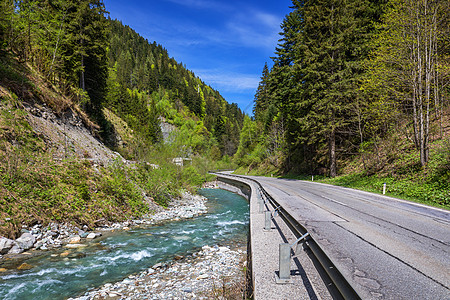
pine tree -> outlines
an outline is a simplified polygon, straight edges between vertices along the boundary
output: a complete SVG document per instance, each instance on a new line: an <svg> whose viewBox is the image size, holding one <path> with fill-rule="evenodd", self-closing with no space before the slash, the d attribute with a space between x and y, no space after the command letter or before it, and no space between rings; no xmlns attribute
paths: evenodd
<svg viewBox="0 0 450 300"><path fill-rule="evenodd" d="M262 116L267 109L270 104L270 98L268 89L269 71L267 64L266 62L265 64L262 73L261 80L258 86L257 90L255 94L255 102L253 110L253 113L256 119L258 120L262 118Z"/></svg>
<svg viewBox="0 0 450 300"><path fill-rule="evenodd" d="M297 1L293 0L293 10L283 21L280 43L276 50L273 68L268 79L268 90L285 122L287 133L285 137L288 147L287 168L315 168L314 164L319 165L327 163L330 176L336 176L338 147L352 144L356 119L352 112L357 93L359 79L363 71L362 62L367 55L367 43L374 13L373 4L381 1L355 0L329 0ZM325 150L329 155L324 155Z"/></svg>
<svg viewBox="0 0 450 300"><path fill-rule="evenodd" d="M14 2L11 0L4 0L0 2L0 56L2 53L2 51L6 49L9 45L11 41L11 37L10 35L12 28L13 24L12 19L14 15Z"/></svg>
<svg viewBox="0 0 450 300"><path fill-rule="evenodd" d="M328 144L329 162L329 172L332 177L336 176L337 169L336 164L336 130L345 126L347 121L345 114L351 96L349 94L353 87L348 85L347 79L351 74L347 62L351 59L347 58L348 34L346 30L353 27L351 23L352 19L350 8L342 1L326 0L322 1L318 0L305 6L305 25L302 32L302 42L299 47L301 55L297 60L302 75L303 73L302 93L300 101L300 105L308 104L310 110L301 121L302 125L307 128L317 136L316 142Z"/></svg>

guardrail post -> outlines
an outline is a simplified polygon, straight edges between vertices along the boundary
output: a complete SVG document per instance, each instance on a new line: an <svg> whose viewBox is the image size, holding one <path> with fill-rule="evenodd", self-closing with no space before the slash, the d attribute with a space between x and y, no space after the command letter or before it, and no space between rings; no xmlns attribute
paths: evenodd
<svg viewBox="0 0 450 300"><path fill-rule="evenodd" d="M282 284L291 283L290 268L291 249L291 245L288 243L283 243L279 244L279 276L276 276L276 283L278 284Z"/></svg>
<svg viewBox="0 0 450 300"><path fill-rule="evenodd" d="M290 275L290 268L291 250L294 246L298 246L299 243L306 240L310 233L306 233L300 237L295 241L291 244L287 243L279 243L279 276L276 276L276 284L283 284L292 283ZM297 255L297 253L294 254Z"/></svg>
<svg viewBox="0 0 450 300"><path fill-rule="evenodd" d="M259 213L263 213L264 211L264 200L261 194L260 195L258 198L259 206Z"/></svg>
<svg viewBox="0 0 450 300"><path fill-rule="evenodd" d="M266 231L270 231L271 229L271 225L272 213L269 209L269 211L265 211L265 225L264 230Z"/></svg>

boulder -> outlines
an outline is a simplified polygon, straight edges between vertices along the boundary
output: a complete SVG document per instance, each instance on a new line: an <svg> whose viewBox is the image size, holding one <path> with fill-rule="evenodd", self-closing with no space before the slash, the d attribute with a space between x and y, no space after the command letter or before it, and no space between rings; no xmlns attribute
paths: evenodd
<svg viewBox="0 0 450 300"><path fill-rule="evenodd" d="M44 245L45 244L41 241L37 241L34 246L36 249L39 249L40 247Z"/></svg>
<svg viewBox="0 0 450 300"><path fill-rule="evenodd" d="M23 263L16 269L21 270L28 270L33 268L33 266L29 264L25 263Z"/></svg>
<svg viewBox="0 0 450 300"><path fill-rule="evenodd" d="M6 238L4 237L0 237L0 254L7 254L9 251L14 245L14 241Z"/></svg>
<svg viewBox="0 0 450 300"><path fill-rule="evenodd" d="M231 250L229 248L225 247L220 247L218 248L219 252L224 253L224 252L228 252Z"/></svg>
<svg viewBox="0 0 450 300"><path fill-rule="evenodd" d="M85 247L87 247L87 245L83 244L69 244L65 245L66 248L73 249Z"/></svg>
<svg viewBox="0 0 450 300"><path fill-rule="evenodd" d="M25 251L16 243L14 243L13 247L9 250L8 254L19 254Z"/></svg>
<svg viewBox="0 0 450 300"><path fill-rule="evenodd" d="M158 269L162 267L162 263L158 263L156 264L151 268L154 269Z"/></svg>
<svg viewBox="0 0 450 300"><path fill-rule="evenodd" d="M26 232L28 233L23 233L17 240L16 238L16 242L21 249L27 250L33 247L34 243L36 242L36 238L30 233Z"/></svg>
<svg viewBox="0 0 450 300"><path fill-rule="evenodd" d="M94 239L98 236L94 233L89 233L86 238L89 239Z"/></svg>
<svg viewBox="0 0 450 300"><path fill-rule="evenodd" d="M209 278L209 275L207 274L202 274L200 275L195 279L200 280Z"/></svg>

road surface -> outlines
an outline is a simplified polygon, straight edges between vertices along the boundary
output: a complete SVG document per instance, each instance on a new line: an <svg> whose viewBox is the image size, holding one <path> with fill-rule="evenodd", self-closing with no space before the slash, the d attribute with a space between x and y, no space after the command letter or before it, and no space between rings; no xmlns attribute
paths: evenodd
<svg viewBox="0 0 450 300"><path fill-rule="evenodd" d="M304 181L251 176L242 176L259 181L266 191L306 228L363 299L450 299L450 213L447 211L384 196L346 188Z"/></svg>

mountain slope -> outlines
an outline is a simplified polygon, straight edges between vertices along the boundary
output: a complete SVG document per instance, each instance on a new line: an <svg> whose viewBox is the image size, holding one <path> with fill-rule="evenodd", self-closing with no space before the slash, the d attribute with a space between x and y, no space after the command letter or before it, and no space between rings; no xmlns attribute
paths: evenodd
<svg viewBox="0 0 450 300"><path fill-rule="evenodd" d="M184 65L169 57L167 50L155 42L150 43L129 27L116 20L109 20L111 30L110 37L110 47L108 53L108 93L105 105L126 121L134 130L141 132L153 142L160 140L160 134L156 129L151 129L144 133L146 124L158 122L157 115L161 115L169 122L179 127L184 125L183 119L193 119L198 125L197 131L201 131L207 145L193 149L193 152L204 152L211 148L211 143L220 149L221 155L232 155L236 152L239 138L239 133L243 123L244 114L236 104L229 104L220 94L205 83ZM148 107L151 113L142 109Z"/></svg>

